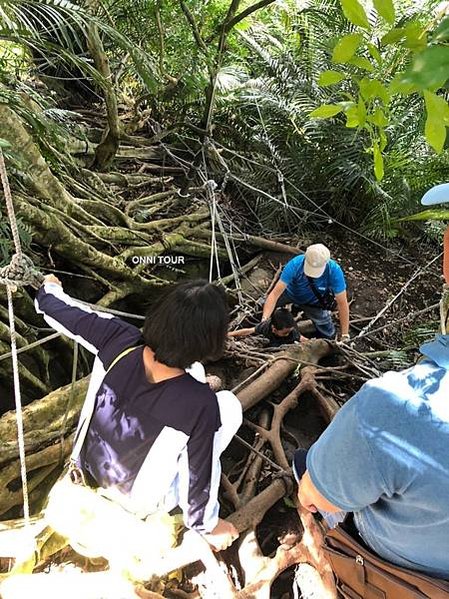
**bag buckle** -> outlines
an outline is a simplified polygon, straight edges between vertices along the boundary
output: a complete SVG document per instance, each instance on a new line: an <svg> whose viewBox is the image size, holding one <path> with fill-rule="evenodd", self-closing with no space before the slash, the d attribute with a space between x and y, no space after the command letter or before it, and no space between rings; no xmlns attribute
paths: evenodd
<svg viewBox="0 0 449 599"><path fill-rule="evenodd" d="M68 475L69 475L71 481L75 484L86 486L86 483L83 471L77 466L75 464L71 464L69 467Z"/></svg>
<svg viewBox="0 0 449 599"><path fill-rule="evenodd" d="M357 555L355 559L357 565L363 566L364 564L364 560L362 556L361 555Z"/></svg>

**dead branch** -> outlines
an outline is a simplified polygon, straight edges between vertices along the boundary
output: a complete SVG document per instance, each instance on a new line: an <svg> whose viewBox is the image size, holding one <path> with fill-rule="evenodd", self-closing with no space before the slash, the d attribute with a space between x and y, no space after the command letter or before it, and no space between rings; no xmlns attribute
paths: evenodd
<svg viewBox="0 0 449 599"><path fill-rule="evenodd" d="M243 484L240 496L241 505L245 505L248 501L254 497L256 493L256 489L263 463L263 457L254 454L248 456L247 463L242 473L243 477L239 477L237 483L238 485ZM269 416L268 411L264 410L259 417L259 426L265 429L268 427L269 421ZM266 443L265 439L256 436L254 447L257 451L261 451Z"/></svg>
<svg viewBox="0 0 449 599"><path fill-rule="evenodd" d="M290 346L286 352L277 357L271 366L257 379L242 390L236 394L242 404L244 411L255 405L260 401L270 395L303 361L314 364L317 364L319 360L330 352L330 345L325 340L313 340L296 346Z"/></svg>
<svg viewBox="0 0 449 599"><path fill-rule="evenodd" d="M289 245L252 235L246 235L242 236L233 234L227 236L235 241L236 241L255 246L268 251L285 253L289 254L298 255L305 253L301 250ZM212 235L211 231L202 229L204 230L196 230L195 235L205 238L210 239ZM216 237L221 240L223 239L222 233L216 233Z"/></svg>

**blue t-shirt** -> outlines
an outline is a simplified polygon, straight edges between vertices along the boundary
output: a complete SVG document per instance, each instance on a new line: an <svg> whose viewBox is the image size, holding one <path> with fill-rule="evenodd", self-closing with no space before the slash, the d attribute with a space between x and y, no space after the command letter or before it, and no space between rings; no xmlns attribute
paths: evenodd
<svg viewBox="0 0 449 599"><path fill-rule="evenodd" d="M421 351L427 358L411 368L401 372L388 372L381 377L365 384L354 397L344 405L320 438L311 448L307 456L307 467L311 478L318 491L335 506L354 513L354 521L365 542L382 557L395 564L449 579L449 334L421 347Z"/></svg>
<svg viewBox="0 0 449 599"><path fill-rule="evenodd" d="M299 305L320 305L311 288L307 278L304 274L304 264L305 256L301 255L295 257L288 262L284 268L281 275L280 280L287 285L287 293L294 302ZM346 290L346 284L343 272L338 263L330 259L322 276L314 279L315 286L322 294L328 289L332 290L335 295Z"/></svg>

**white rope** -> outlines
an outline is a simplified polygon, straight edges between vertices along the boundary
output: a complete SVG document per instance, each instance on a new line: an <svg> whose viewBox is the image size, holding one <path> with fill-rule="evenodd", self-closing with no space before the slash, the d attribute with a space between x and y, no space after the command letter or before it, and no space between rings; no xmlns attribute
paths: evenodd
<svg viewBox="0 0 449 599"><path fill-rule="evenodd" d="M212 201L208 203L211 214L211 223L212 227L211 246L210 256L209 275L209 282L211 283L213 280L213 270L214 260L215 260L217 271L217 277L220 281L221 275L218 254L218 249L216 237L216 224L217 212L216 195L212 189L212 185L208 185L209 182L205 181L206 192L208 199Z"/></svg>
<svg viewBox="0 0 449 599"><path fill-rule="evenodd" d="M14 322L13 304L11 287L8 283L6 287L8 302L8 310L11 340L12 360L13 371L14 391L18 437L18 441L23 495L23 509L25 522L27 526L30 524L28 488L27 479L27 475L25 457L25 448L23 424L23 416L21 399L18 360L16 348L16 334Z"/></svg>
<svg viewBox="0 0 449 599"><path fill-rule="evenodd" d="M234 254L221 218L219 213L217 211L217 221L228 255L231 267L232 273L234 277L235 284L239 302L240 305L243 305L243 298L241 284L238 269L234 259Z"/></svg>
<svg viewBox="0 0 449 599"><path fill-rule="evenodd" d="M12 293L17 289L16 286L10 283L6 283L6 287L8 303L8 312L10 331L13 374L15 405L20 463L20 467L23 495L23 510L26 527L30 526L29 502L26 465L25 456L25 446L23 424L23 416L20 390L19 369L16 342L16 334L14 316ZM13 238L16 254L19 260L23 257L21 247L8 179L2 150L0 146L0 175L3 187Z"/></svg>
<svg viewBox="0 0 449 599"><path fill-rule="evenodd" d="M205 187L209 205L211 212L211 222L212 226L209 282L213 281L213 259L215 259L217 269L218 279L221 282L221 278L217 240L216 233L216 226L217 224L225 245L231 267L232 273L234 279L239 302L239 305L243 305L243 298L238 269L235 258L238 264L238 255L233 252L228 236L223 224L217 204L217 200L215 191L218 187L215 181L207 179L207 165L205 157L203 152L203 160L204 172L198 171Z"/></svg>
<svg viewBox="0 0 449 599"><path fill-rule="evenodd" d="M6 202L7 212L9 218L15 249L15 251L19 258L22 258L22 253L19 233L18 232L17 223L15 217L10 188L6 170L6 166L4 160L3 152L0 146L0 175L3 187Z"/></svg>

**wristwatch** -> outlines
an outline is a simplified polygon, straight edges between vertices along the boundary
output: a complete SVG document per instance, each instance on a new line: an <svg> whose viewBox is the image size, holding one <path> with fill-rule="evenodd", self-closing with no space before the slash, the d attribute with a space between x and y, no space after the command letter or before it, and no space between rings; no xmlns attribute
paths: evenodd
<svg viewBox="0 0 449 599"><path fill-rule="evenodd" d="M350 335L348 334L342 334L341 336L341 340L348 340L350 339Z"/></svg>

